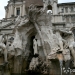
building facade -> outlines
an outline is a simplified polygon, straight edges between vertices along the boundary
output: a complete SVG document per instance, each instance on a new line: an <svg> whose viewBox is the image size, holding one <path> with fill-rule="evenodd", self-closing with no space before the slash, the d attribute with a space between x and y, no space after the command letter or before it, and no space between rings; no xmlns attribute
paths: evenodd
<svg viewBox="0 0 75 75"><path fill-rule="evenodd" d="M0 29L1 35L3 33L7 34L11 34L12 33L12 29L13 29L15 25L13 24L13 20L14 21L16 17L20 15L22 17L26 15L27 14L28 14L27 8L28 10L29 5L33 4L37 5L38 9L39 8L45 7L44 8L47 6L48 6L48 10L51 10L52 12L52 20L53 28L57 28L60 29L58 28L69 30L73 28L74 28L75 24L75 20L74 22L75 16L75 2L65 3L58 3L58 0L41 0L37 1L37 0L36 1L32 0L33 1L25 0L12 0L8 1L7 7L6 5L5 7L5 18L3 18L0 22Z"/></svg>

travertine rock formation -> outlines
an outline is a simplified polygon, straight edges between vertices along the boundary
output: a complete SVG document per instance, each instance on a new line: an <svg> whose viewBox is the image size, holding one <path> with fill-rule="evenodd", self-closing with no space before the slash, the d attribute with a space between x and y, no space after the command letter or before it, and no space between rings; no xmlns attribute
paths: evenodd
<svg viewBox="0 0 75 75"><path fill-rule="evenodd" d="M36 5L31 4L29 7L28 12L28 14L23 17L19 16L15 19L15 23L14 21L15 26L12 33L14 33L14 39L10 40L2 37L4 35L0 36L0 50L3 51L4 58L4 62L1 63L7 63L9 64L4 66L6 67L5 73L11 72L10 73L10 75L13 73L19 73L17 74L35 72L42 74L50 74L54 75L54 73L58 72L58 74L60 74L59 70L60 70L59 60L60 61L67 63L66 62L71 60L71 58L72 58L74 62L72 63L75 68L75 58L74 43L75 45L73 33L71 31L67 31L58 29L53 29L52 23L51 20L51 12L47 13L47 6L44 6L46 7L40 9L35 6ZM65 66L70 67L70 63L68 66L66 64ZM64 67L64 64L62 62L62 67ZM4 41L5 40L7 41Z"/></svg>

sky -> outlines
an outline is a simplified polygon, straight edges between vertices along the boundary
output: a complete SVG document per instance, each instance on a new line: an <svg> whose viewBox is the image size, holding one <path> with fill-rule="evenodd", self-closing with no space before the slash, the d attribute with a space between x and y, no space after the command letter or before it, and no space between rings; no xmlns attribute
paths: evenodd
<svg viewBox="0 0 75 75"><path fill-rule="evenodd" d="M5 16L5 11L4 6L6 6L9 0L0 0L0 19L4 18ZM58 3L62 3L69 2L75 2L75 0L58 0Z"/></svg>

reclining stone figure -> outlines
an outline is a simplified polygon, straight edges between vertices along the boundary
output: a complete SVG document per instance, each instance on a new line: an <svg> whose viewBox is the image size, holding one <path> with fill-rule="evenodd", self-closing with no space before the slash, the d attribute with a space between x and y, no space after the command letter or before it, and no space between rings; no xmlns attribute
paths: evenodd
<svg viewBox="0 0 75 75"><path fill-rule="evenodd" d="M62 42L60 47L64 48L63 49L62 52L63 50L64 60L66 61L71 59L70 52L71 50L72 57L73 55L74 63L74 67L75 65L75 57L74 53L75 55L74 45L75 47L74 43L75 45L74 38L72 31L67 31L59 30L60 34L64 34L66 36L61 36L62 39L61 40ZM63 43L63 44L62 45L62 43Z"/></svg>

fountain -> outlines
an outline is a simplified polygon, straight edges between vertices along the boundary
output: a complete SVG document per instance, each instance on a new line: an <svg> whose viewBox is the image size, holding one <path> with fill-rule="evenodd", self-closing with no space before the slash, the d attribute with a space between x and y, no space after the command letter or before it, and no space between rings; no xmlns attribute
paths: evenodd
<svg viewBox="0 0 75 75"><path fill-rule="evenodd" d="M53 75L58 73L59 74L63 75L63 70L62 72L63 64L64 56L66 60L66 57L69 61L70 56L70 50L71 48L72 52L72 55L74 50L72 49L73 45L72 44L68 44L67 42L71 43L70 42L69 40L72 39L71 42L73 42L72 36L73 35L65 31L62 34L59 30L56 35L52 27L51 16L52 18L50 11L48 14L46 9L46 7L44 11L44 9L40 9L40 10L34 5L30 5L28 11L27 17L24 16L23 18L21 17L20 16L16 18L15 23L15 28L13 30L14 35L15 35L13 40L9 40L11 41L10 44L8 43L4 46L6 46L4 50L8 50L5 55L6 58L5 58L9 63L10 61L8 68L7 67L8 71L9 69L10 75L15 73L17 74L28 73L28 75L32 75L30 74L36 75L37 72L37 75L41 74L44 75L49 75L47 74ZM0 70L3 70L3 65L0 65L2 69ZM62 36L63 34L64 33L67 35ZM3 41L2 43L2 47L4 45ZM68 33L71 37L67 36ZM8 39L7 40L9 43ZM59 65L60 62L60 67ZM70 48L69 50L69 48L70 46ZM10 56L10 60L9 58ZM52 73L51 71L52 69ZM59 71L60 69L60 73ZM67 38L69 39L66 39ZM69 54L68 52L69 51Z"/></svg>

